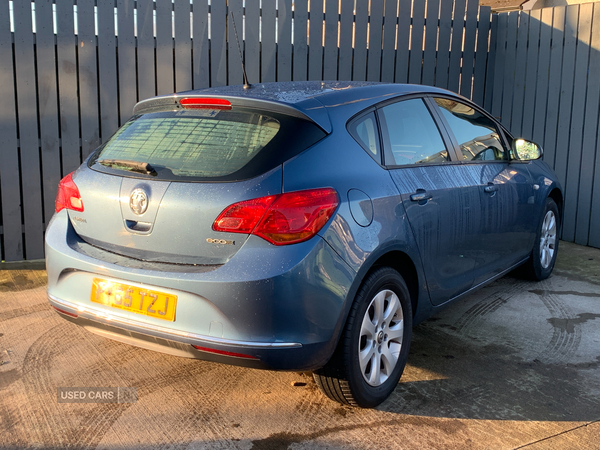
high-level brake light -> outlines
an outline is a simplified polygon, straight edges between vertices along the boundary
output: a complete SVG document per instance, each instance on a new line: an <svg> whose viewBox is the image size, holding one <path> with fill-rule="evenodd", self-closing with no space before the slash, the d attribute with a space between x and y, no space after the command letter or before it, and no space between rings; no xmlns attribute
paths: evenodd
<svg viewBox="0 0 600 450"><path fill-rule="evenodd" d="M232 108L230 101L225 99L215 98L184 98L180 100L181 106L187 109L221 109L228 110Z"/></svg>

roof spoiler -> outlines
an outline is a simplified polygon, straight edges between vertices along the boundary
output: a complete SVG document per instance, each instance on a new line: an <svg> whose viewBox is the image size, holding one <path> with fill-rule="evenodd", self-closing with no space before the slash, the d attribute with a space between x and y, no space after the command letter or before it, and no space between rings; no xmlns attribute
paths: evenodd
<svg viewBox="0 0 600 450"><path fill-rule="evenodd" d="M327 133L331 133L331 123L325 107L317 100L313 98L306 99L298 104L299 108L286 103L261 99L222 95L190 94L182 93L155 97L141 101L134 106L133 113L135 115L163 111L171 111L184 110L185 108L181 103L181 99L216 99L225 100L230 103L232 108L239 107L253 108L282 114L303 119L314 123ZM305 109L310 109L310 115L302 111Z"/></svg>

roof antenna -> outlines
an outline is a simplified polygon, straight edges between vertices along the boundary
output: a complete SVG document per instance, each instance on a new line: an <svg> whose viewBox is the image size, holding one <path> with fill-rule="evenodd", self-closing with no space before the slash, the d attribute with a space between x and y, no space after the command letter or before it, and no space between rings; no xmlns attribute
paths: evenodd
<svg viewBox="0 0 600 450"><path fill-rule="evenodd" d="M233 11L230 12L230 13L232 20L236 39L239 53L242 67L244 84L243 87L245 89L250 89L252 86L248 81L245 69L245 64L244 59L242 55L241 48L238 36L237 30L233 13Z"/></svg>

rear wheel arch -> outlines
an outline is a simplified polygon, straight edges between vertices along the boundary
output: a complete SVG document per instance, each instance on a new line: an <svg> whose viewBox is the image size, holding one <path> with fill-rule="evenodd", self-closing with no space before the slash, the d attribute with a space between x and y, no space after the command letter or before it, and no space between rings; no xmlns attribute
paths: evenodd
<svg viewBox="0 0 600 450"><path fill-rule="evenodd" d="M372 265L363 278L366 279L369 274L380 267L390 267L397 271L404 279L410 294L413 317L416 311L419 298L419 276L415 264L408 254L401 251L395 250L386 253L379 257Z"/></svg>
<svg viewBox="0 0 600 450"><path fill-rule="evenodd" d="M381 248L379 252L371 254L369 258L362 264L347 295L344 315L339 325L343 327L348 319L348 315L358 291L364 282L372 272L381 267L389 267L397 271L404 279L410 294L413 317L419 303L420 291L420 285L422 277L417 268L420 263L417 254L416 258L404 250L400 245L393 244Z"/></svg>
<svg viewBox="0 0 600 450"><path fill-rule="evenodd" d="M375 266L365 277L358 292L352 302L351 311L344 326L341 338L330 360L321 368L312 373L319 389L329 398L343 404L361 407L375 407L386 399L395 389L404 369L409 351L412 332L412 318L410 294L404 280L397 271L388 266Z"/></svg>
<svg viewBox="0 0 600 450"><path fill-rule="evenodd" d="M389 267L395 270L403 277L409 291L411 301L412 315L415 317L419 303L421 290L420 284L423 279L422 273L419 273L418 269L420 262L418 255L412 256L408 253L404 251L403 247L396 243L392 243L379 249L379 251L373 253L362 265L359 269L355 278L348 292L342 313L337 324L331 340L328 345L329 351L328 358L331 358L338 345L357 294L363 284L371 273L382 267Z"/></svg>

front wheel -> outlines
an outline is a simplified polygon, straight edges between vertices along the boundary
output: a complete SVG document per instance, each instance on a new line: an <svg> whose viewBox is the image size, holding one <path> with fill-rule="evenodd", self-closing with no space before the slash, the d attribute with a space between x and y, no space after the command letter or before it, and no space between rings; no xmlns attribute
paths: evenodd
<svg viewBox="0 0 600 450"><path fill-rule="evenodd" d="M533 249L529 259L525 265L526 274L533 280L541 281L549 277L554 267L558 251L560 224L560 214L557 205L553 199L547 197L541 223L539 224Z"/></svg>
<svg viewBox="0 0 600 450"><path fill-rule="evenodd" d="M328 364L314 373L315 382L322 392L330 398L341 403L362 407L375 407L386 399L396 387L404 369L407 360L412 330L412 311L409 291L401 275L392 268L384 267L375 270L364 281L355 298L342 336L335 352Z"/></svg>

